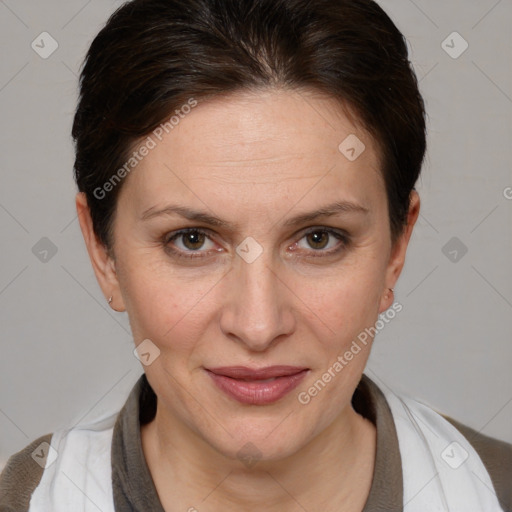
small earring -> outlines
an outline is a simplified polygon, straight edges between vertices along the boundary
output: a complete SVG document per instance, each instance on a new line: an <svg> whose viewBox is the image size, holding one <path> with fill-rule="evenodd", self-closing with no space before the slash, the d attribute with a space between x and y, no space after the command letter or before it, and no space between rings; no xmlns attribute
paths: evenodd
<svg viewBox="0 0 512 512"><path fill-rule="evenodd" d="M392 288L387 288L393 293L394 293L394 289Z"/></svg>
<svg viewBox="0 0 512 512"><path fill-rule="evenodd" d="M109 300L108 298L108 304L110 305L113 299L113 296L110 296Z"/></svg>

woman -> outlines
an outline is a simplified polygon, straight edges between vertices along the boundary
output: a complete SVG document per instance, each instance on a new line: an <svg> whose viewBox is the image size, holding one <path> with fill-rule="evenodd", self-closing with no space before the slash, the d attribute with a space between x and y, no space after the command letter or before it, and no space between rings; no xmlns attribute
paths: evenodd
<svg viewBox="0 0 512 512"><path fill-rule="evenodd" d="M81 93L73 128L76 150L77 210L86 245L97 279L112 309L128 312L136 349L144 371L121 411L97 422L42 436L10 459L0 482L0 510L205 511L233 510L420 511L504 511L512 509L512 446L484 436L412 400L381 389L363 373L378 322L401 310L393 293L421 203L415 189L425 151L424 108L402 35L377 4L369 0L133 0L119 9L92 43L80 78Z"/></svg>

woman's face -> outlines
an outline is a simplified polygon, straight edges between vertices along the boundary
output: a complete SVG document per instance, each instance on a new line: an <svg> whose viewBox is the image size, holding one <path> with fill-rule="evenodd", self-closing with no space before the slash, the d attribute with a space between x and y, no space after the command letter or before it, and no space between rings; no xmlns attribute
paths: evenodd
<svg viewBox="0 0 512 512"><path fill-rule="evenodd" d="M375 142L348 119L333 100L304 92L271 91L255 93L240 93L199 103L160 139L152 133L153 146L129 174L119 196L114 227L115 265L94 266L106 296L114 295L113 307L127 310L136 346L145 340L143 362L147 378L158 396L159 418L196 441L232 458L249 445L264 459L278 459L294 454L336 421L348 421L355 414L349 403L369 355L370 343L365 346L313 396L307 391L347 352L358 335L375 324L378 314L391 306L393 298L389 291L400 273L410 230L392 247L386 196ZM210 370L225 367L265 368L285 365L297 376L262 382L263 375L249 375L249 382L233 378L246 376L219 369L216 378ZM410 229L417 213L410 215Z"/></svg>

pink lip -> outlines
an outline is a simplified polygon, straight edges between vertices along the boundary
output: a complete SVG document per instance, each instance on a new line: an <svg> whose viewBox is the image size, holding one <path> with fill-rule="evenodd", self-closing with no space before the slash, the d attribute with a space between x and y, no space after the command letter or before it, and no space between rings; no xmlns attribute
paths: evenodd
<svg viewBox="0 0 512 512"><path fill-rule="evenodd" d="M242 403L254 405L263 405L275 402L283 397L296 387L308 372L307 368L288 366L274 366L257 369L239 366L235 367L220 367L206 370L218 388L231 397ZM270 381L266 379L275 379Z"/></svg>

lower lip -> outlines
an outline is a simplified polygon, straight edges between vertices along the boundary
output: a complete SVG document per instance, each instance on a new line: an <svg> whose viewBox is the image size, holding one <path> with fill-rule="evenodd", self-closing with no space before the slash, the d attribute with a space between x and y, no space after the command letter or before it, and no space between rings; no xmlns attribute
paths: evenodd
<svg viewBox="0 0 512 512"><path fill-rule="evenodd" d="M286 395L299 385L308 372L308 370L304 370L299 373L287 376L279 377L271 381L246 381L232 378L207 371L210 376L219 389L232 398L241 403L255 405L264 405L274 403Z"/></svg>

